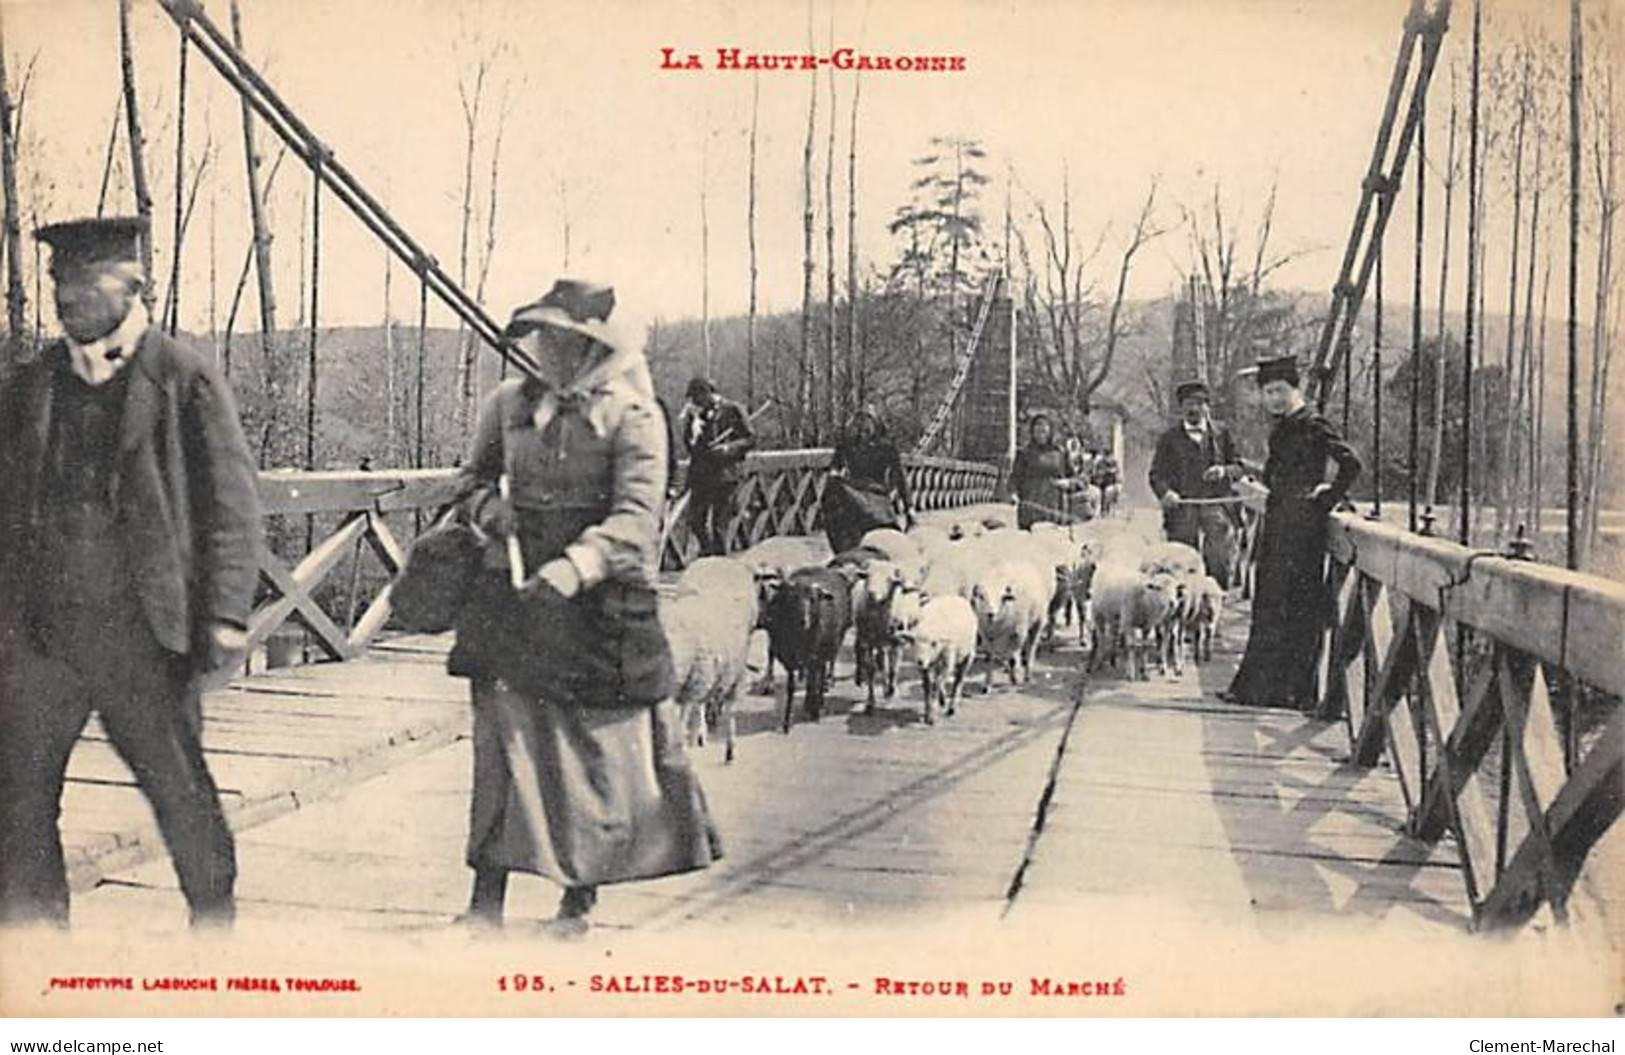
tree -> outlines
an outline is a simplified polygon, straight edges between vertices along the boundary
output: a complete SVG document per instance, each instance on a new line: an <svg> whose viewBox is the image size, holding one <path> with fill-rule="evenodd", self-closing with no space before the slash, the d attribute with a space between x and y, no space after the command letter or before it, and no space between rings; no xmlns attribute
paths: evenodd
<svg viewBox="0 0 1625 1055"><path fill-rule="evenodd" d="M802 209L804 244L802 302L799 341L800 362L798 368L800 381L797 394L797 404L802 410L802 428L811 423L811 431L800 439L817 443L817 415L808 413L813 408L813 356L811 342L812 287L814 267L813 250L814 209L812 190L814 137L817 105L817 70L815 66L810 75L807 126L803 155L803 182ZM808 51L812 52L812 2L808 2Z"/></svg>
<svg viewBox="0 0 1625 1055"><path fill-rule="evenodd" d="M752 105L749 141L747 221L749 249L749 298L746 358L747 383L746 388L748 405L754 406L756 386L756 344L758 280L756 225L757 153L760 83L758 73L752 72Z"/></svg>
<svg viewBox="0 0 1625 1055"><path fill-rule="evenodd" d="M1060 217L1058 226L1044 202L1032 197L1042 237L1043 267L1038 274L1033 269L1025 235L1018 235L1017 244L1023 261L1026 314L1036 322L1026 344L1044 381L1064 410L1087 416L1091 397L1110 374L1120 343L1132 327L1125 314L1128 281L1135 257L1141 249L1164 233L1155 218L1158 183L1153 179L1119 258L1114 282L1102 296L1096 279L1088 277L1110 231L1103 228L1090 251L1081 251L1071 217L1070 180L1063 168Z"/></svg>
<svg viewBox="0 0 1625 1055"><path fill-rule="evenodd" d="M119 12L121 67L131 168L138 215L148 223L148 236L140 240L140 251L145 281L142 292L142 299L150 314L155 300L153 284L152 243L150 229L152 214L152 200L148 186L144 154L144 140L141 128L130 27L130 0L119 0Z"/></svg>
<svg viewBox="0 0 1625 1055"><path fill-rule="evenodd" d="M8 334L15 355L27 326L26 297L23 277L20 226L20 205L17 182L17 139L21 125L11 96L9 75L5 60L4 18L0 18L0 180L3 184L4 202L4 248L6 263L6 294Z"/></svg>
<svg viewBox="0 0 1625 1055"><path fill-rule="evenodd" d="M1582 479L1584 516L1580 548L1582 567L1593 550L1599 528L1599 512L1609 416L1605 411L1621 292L1615 288L1612 251L1615 222L1620 205L1618 182L1618 144L1619 116L1615 95L1615 31L1610 12L1605 8L1594 14L1588 35L1593 44L1585 99L1590 127L1588 167L1596 199L1596 255L1591 340L1591 376L1586 458Z"/></svg>

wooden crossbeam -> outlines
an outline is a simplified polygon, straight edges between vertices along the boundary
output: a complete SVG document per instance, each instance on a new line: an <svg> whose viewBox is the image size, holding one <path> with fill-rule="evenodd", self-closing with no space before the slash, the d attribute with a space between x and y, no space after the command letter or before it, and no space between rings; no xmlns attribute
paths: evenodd
<svg viewBox="0 0 1625 1055"><path fill-rule="evenodd" d="M1398 694L1398 686L1407 683L1416 665L1415 643L1409 629L1413 605L1401 595L1395 595L1379 585L1376 595L1369 607L1369 627L1365 651L1368 666L1376 660L1376 674L1372 681L1351 759L1354 764L1369 767L1377 763L1385 743L1390 710ZM1399 610L1397 627L1392 620L1395 607Z"/></svg>
<svg viewBox="0 0 1625 1055"><path fill-rule="evenodd" d="M1337 597L1337 619L1330 646L1325 653L1327 658L1323 694L1316 716L1326 720L1342 718L1347 726L1351 742L1354 738L1354 730L1350 722L1351 713L1348 672L1349 665L1364 647L1364 627L1360 575L1352 566L1333 561L1333 591Z"/></svg>
<svg viewBox="0 0 1625 1055"><path fill-rule="evenodd" d="M249 649L259 646L289 617L296 618L314 635L322 648L333 659L349 659L348 635L339 629L315 601L311 592L344 556L349 545L369 529L366 514L356 514L347 519L336 531L321 542L291 572L280 559L269 553L262 554L260 575L277 596L259 608L250 616Z"/></svg>
<svg viewBox="0 0 1625 1055"><path fill-rule="evenodd" d="M1493 691L1496 670L1494 664L1481 664L1467 690L1465 710L1458 695L1456 676L1442 618L1437 613L1419 606L1412 623L1419 663L1417 686L1422 723L1440 747L1432 764L1425 768L1421 802L1411 813L1409 825L1412 836L1433 844L1448 830L1454 831L1470 903L1475 903L1493 885L1495 864L1495 827L1489 816L1488 800L1478 768L1496 732L1500 714L1498 697Z"/></svg>
<svg viewBox="0 0 1625 1055"><path fill-rule="evenodd" d="M1614 708L1600 736L1577 769L1557 793L1538 830L1532 830L1512 856L1508 866L1480 908L1479 926L1489 929L1516 927L1528 921L1547 902L1560 912L1570 896L1588 853L1625 808L1625 712Z"/></svg>

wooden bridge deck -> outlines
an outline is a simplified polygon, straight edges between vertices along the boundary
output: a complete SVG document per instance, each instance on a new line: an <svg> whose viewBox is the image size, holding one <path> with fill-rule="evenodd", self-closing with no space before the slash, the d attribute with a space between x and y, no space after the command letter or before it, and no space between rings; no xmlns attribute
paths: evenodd
<svg viewBox="0 0 1625 1055"><path fill-rule="evenodd" d="M1061 906L1159 903L1252 925L1310 915L1399 921L1410 927L1464 932L1471 918L1449 839L1429 850L1402 835L1404 809L1398 783L1386 769L1349 767L1343 727L1293 714L1228 707L1212 696L1228 679L1243 640L1245 620L1233 617L1212 663L1144 683L1082 673L1082 653L1071 638L1041 659L1031 684L982 696L979 676L959 715L928 728L919 719L917 681L872 716L853 711L859 692L843 659L829 714L784 736L776 731L777 702L762 695L741 702L739 760L725 766L715 743L698 752L697 763L726 845L727 859L705 873L606 891L600 916L608 927L663 931L734 922L811 932L835 919L877 921L946 910L991 922ZM209 699L204 740L239 838L243 916L270 924L282 916L390 932L440 926L461 908L467 874L461 862L469 765L464 684L442 673L443 639L402 639L351 663L289 668L244 680ZM156 857L150 815L119 762L92 729L74 755L63 815L81 921L114 923L139 906L143 928L181 925L181 905L167 861ZM519 915L547 916L553 893L540 882L520 884L512 910Z"/></svg>

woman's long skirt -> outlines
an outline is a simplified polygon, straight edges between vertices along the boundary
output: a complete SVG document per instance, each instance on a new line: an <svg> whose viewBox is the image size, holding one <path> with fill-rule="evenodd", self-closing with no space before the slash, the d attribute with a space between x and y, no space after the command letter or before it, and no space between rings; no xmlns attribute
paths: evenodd
<svg viewBox="0 0 1625 1055"><path fill-rule="evenodd" d="M673 701L622 708L568 706L520 694L499 680L474 679L474 777L467 859L470 866L536 873L566 886L598 885L680 873L704 868L721 857L720 840L707 811L702 789L684 750L678 706Z"/></svg>
<svg viewBox="0 0 1625 1055"><path fill-rule="evenodd" d="M1325 572L1326 507L1310 500L1290 498L1268 505L1256 554L1257 566L1250 632L1244 655L1228 693L1241 702L1259 706L1311 709L1316 703L1319 653L1331 610Z"/></svg>

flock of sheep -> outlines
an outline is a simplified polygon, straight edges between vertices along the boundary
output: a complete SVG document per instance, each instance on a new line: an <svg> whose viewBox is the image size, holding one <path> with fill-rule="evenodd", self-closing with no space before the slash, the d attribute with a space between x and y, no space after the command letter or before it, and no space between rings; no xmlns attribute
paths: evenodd
<svg viewBox="0 0 1625 1055"><path fill-rule="evenodd" d="M1013 686L1027 679L1038 646L1053 639L1059 625L1075 625L1092 672L1126 658L1131 677L1144 680L1153 661L1162 674L1182 674L1188 640L1198 661L1207 659L1230 577L1225 567L1205 568L1202 555L1185 544L1165 542L1126 519L1111 518L1063 527L1042 522L1022 531L998 523L955 525L952 533L932 525L871 531L857 547L829 558L820 538L775 536L733 556L701 558L687 568L659 609L677 671L677 691L690 743L703 745L708 731L721 724L728 762L735 753L734 703L748 680L747 656L754 631L766 630L769 648L766 676L756 691L771 691L775 664L787 670L782 726L789 733L798 679L805 682L804 714L817 721L840 646L855 627L856 682L867 689L866 711L873 709L877 692L892 698L903 658L912 659L922 679L924 722L955 713L969 668L977 656L986 656L986 691L991 691L995 668L1003 665Z"/></svg>

